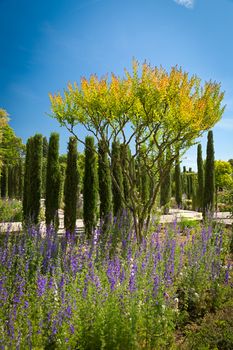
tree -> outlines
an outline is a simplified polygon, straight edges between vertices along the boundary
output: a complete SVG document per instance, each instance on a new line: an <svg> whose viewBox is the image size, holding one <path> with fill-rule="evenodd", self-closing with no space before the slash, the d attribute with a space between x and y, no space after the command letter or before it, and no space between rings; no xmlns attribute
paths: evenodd
<svg viewBox="0 0 233 350"><path fill-rule="evenodd" d="M230 164L233 169L233 159L229 159L228 161Z"/></svg>
<svg viewBox="0 0 233 350"><path fill-rule="evenodd" d="M151 182L151 191L147 202L142 206L141 192L135 187L134 180L122 166L123 176L127 176L130 184L130 199L127 204L124 199L124 205L132 212L137 238L141 241L145 220L148 228L152 211L162 180L159 174L160 170L158 164L163 154L169 149L171 153L171 157L164 164L165 171L169 169L174 161L188 149L203 132L211 128L220 119L224 109L221 105L224 96L220 89L220 84L208 82L201 87L201 80L195 76L189 77L187 73L176 67L167 72L162 68L152 67L146 63L140 68L137 62L133 62L133 72L126 72L125 77L119 78L112 74L111 80L107 76L99 80L95 75L88 80L83 78L79 87L76 83L73 87L70 83L62 98L60 93L50 96L51 101L52 115L75 136L80 142L85 143L75 132L75 126L83 125L86 130L94 135L98 141L103 140L108 151L108 155L112 159L111 148L111 143L119 139L124 145L130 145L133 151L132 158L128 161L132 163L139 154L142 144L147 149L140 161L142 165L146 170ZM117 187L123 199L123 190L118 184L113 172L111 170L112 183Z"/></svg>
<svg viewBox="0 0 233 350"><path fill-rule="evenodd" d="M59 204L60 182L60 175L59 152L59 134L55 133L51 133L50 139L49 140L48 153L46 177L46 187L45 208L46 206L45 213L46 225L53 224L56 228L58 225L58 214Z"/></svg>
<svg viewBox="0 0 233 350"><path fill-rule="evenodd" d="M233 183L232 172L232 168L229 162L221 160L216 160L215 163L215 180L216 190L219 191L226 189L230 189L232 187Z"/></svg>
<svg viewBox="0 0 233 350"><path fill-rule="evenodd" d="M85 142L85 168L84 173L83 196L83 216L86 234L88 238L91 238L92 233L96 226L97 222L97 211L98 189L98 182L97 163L97 159L94 142L94 138L90 136L87 136Z"/></svg>
<svg viewBox="0 0 233 350"><path fill-rule="evenodd" d="M31 173L30 173L32 146L33 141L32 137L27 140L26 147L26 155L25 162L24 177L23 196L23 219L24 223L28 224L30 220L30 205L31 185Z"/></svg>
<svg viewBox="0 0 233 350"><path fill-rule="evenodd" d="M179 158L178 158L175 163L175 196L176 202L179 208L181 207L182 203L182 197L181 180L180 163Z"/></svg>
<svg viewBox="0 0 233 350"><path fill-rule="evenodd" d="M2 143L2 139L3 131L6 126L9 119L8 118L8 114L4 109L0 108L0 146ZM0 150L0 169L1 171L2 159L2 153L3 149L1 145Z"/></svg>
<svg viewBox="0 0 233 350"><path fill-rule="evenodd" d="M164 157L163 157L161 162L160 163L160 176L163 181L161 181L160 188L160 206L164 208L164 214L167 214L169 210L169 206L171 195L171 170L164 167L164 164L170 156L170 152L167 152L166 158Z"/></svg>
<svg viewBox="0 0 233 350"><path fill-rule="evenodd" d="M214 148L213 133L211 129L208 133L207 150L206 162L205 167L205 184L204 189L203 210L203 216L205 217L207 212L213 213L214 208L214 204L215 182L215 177L214 156Z"/></svg>
<svg viewBox="0 0 233 350"><path fill-rule="evenodd" d="M122 165L122 166L128 174L130 172L129 165L130 160L131 156L131 152L129 146L124 144L120 144L120 158ZM129 202L130 193L130 184L127 176L125 176L124 175L123 180L124 198L127 203ZM111 177L111 174L110 175ZM145 189L144 190L145 192Z"/></svg>
<svg viewBox="0 0 233 350"><path fill-rule="evenodd" d="M31 154L30 163L30 191L31 189L30 198L30 216L32 223L36 225L39 223L40 205L41 196L42 182L42 150L43 142L42 135L40 134L36 134L33 138Z"/></svg>
<svg viewBox="0 0 233 350"><path fill-rule="evenodd" d="M111 162L112 172L113 176L115 180L112 184L113 204L113 213L115 217L119 216L121 213L123 209L124 205L124 189L123 180L121 156L120 144L119 141L114 141L112 144ZM126 161L126 159L123 160Z"/></svg>
<svg viewBox="0 0 233 350"><path fill-rule="evenodd" d="M100 218L103 222L103 225L106 226L110 221L111 223L110 217L112 213L112 192L111 183L110 166L107 152L105 148L103 143L100 141L98 145L98 170L99 188L100 210Z"/></svg>
<svg viewBox="0 0 233 350"><path fill-rule="evenodd" d="M68 147L67 164L66 169L66 173L64 189L64 205L65 203L64 212L64 223L66 230L70 232L74 232L76 224L77 197L78 187L78 180L77 157L77 141L74 137L70 137Z"/></svg>
<svg viewBox="0 0 233 350"><path fill-rule="evenodd" d="M2 168L1 175L1 197L3 198L7 198L8 194L8 168L7 164L4 164Z"/></svg>
<svg viewBox="0 0 233 350"><path fill-rule="evenodd" d="M42 198L45 198L46 190L46 172L47 166L48 148L48 142L46 137L43 137L43 150L42 167Z"/></svg>
<svg viewBox="0 0 233 350"><path fill-rule="evenodd" d="M218 207L218 192L220 191L224 191L224 190L228 192L233 188L232 167L229 161L216 160L215 163L215 193L216 207L216 211Z"/></svg>
<svg viewBox="0 0 233 350"><path fill-rule="evenodd" d="M202 148L201 144L198 144L197 151L197 167L198 175L197 194L197 205L198 211L202 211L203 203L204 184L204 172L202 156Z"/></svg>
<svg viewBox="0 0 233 350"><path fill-rule="evenodd" d="M39 223L40 205L41 196L42 174L42 135L36 134L35 136L30 138L27 142L26 150L25 171L24 187L23 204L23 212L24 222L27 224L31 223L36 225Z"/></svg>

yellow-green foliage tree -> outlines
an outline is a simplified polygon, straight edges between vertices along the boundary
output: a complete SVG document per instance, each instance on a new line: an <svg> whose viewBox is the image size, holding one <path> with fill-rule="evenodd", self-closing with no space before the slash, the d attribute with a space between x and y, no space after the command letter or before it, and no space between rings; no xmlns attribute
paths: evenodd
<svg viewBox="0 0 233 350"><path fill-rule="evenodd" d="M233 186L233 182L232 173L233 173L231 165L228 161L218 160L216 160L215 163L215 180L216 190L220 190L229 189Z"/></svg>
<svg viewBox="0 0 233 350"><path fill-rule="evenodd" d="M99 79L93 74L90 79L82 78L80 84L69 84L63 95L59 93L50 96L52 112L52 116L56 118L60 124L64 126L81 142L75 127L81 125L98 140L104 142L111 158L111 143L119 138L121 143L126 145L130 144L133 151L127 169L132 165L143 145L147 151L140 155L140 161L151 180L150 194L146 202L142 202L141 193L137 189L134 182L135 177L131 177L129 172L123 168L123 176L127 176L131 187L130 198L125 206L132 211L137 238L141 240L144 224L149 224L151 212L155 202L161 183L158 164L169 148L170 156L164 164L164 171L168 171L175 159L190 147L201 134L212 127L220 119L224 109L222 105L223 94L220 89L220 84L211 81L201 85L201 80L195 76L190 76L180 68L174 67L168 72L164 69L150 66L146 63L141 66L135 60L133 63L132 72L126 71L123 78L117 77L113 74ZM112 173L112 182L119 187ZM124 201L123 192L121 195Z"/></svg>

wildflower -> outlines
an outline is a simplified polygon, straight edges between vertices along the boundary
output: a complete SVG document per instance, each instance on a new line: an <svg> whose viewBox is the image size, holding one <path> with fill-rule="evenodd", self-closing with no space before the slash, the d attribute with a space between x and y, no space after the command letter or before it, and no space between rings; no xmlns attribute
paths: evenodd
<svg viewBox="0 0 233 350"><path fill-rule="evenodd" d="M46 282L47 282L46 277L45 277L41 275L39 277L38 275L37 282L37 293L40 298L45 292Z"/></svg>

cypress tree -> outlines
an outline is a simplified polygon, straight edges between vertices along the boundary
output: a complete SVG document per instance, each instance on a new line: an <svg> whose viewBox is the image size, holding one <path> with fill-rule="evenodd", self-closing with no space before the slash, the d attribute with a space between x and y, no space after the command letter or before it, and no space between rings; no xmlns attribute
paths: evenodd
<svg viewBox="0 0 233 350"><path fill-rule="evenodd" d="M97 211L98 189L98 182L97 163L97 159L95 149L94 138L89 136L85 140L85 168L84 172L83 195L83 216L85 228L86 233L88 238L90 238L93 231L96 226L97 222Z"/></svg>
<svg viewBox="0 0 233 350"><path fill-rule="evenodd" d="M49 145L46 137L43 137L43 157L46 158L48 157L48 153Z"/></svg>
<svg viewBox="0 0 233 350"><path fill-rule="evenodd" d="M8 168L8 196L10 199L14 198L14 179L15 181L14 176L14 167L13 165L9 165Z"/></svg>
<svg viewBox="0 0 233 350"><path fill-rule="evenodd" d="M43 151L42 168L42 198L45 198L46 190L46 176L47 166L48 148L48 142L46 137L43 137Z"/></svg>
<svg viewBox="0 0 233 350"><path fill-rule="evenodd" d="M45 211L45 215L46 225L52 224L57 227L58 223L58 215L59 203L60 181L60 175L59 152L59 134L55 133L51 133L49 141L48 154L47 164L46 177L46 188L45 207L46 207Z"/></svg>
<svg viewBox="0 0 233 350"><path fill-rule="evenodd" d="M19 178L20 176L19 183L19 191L18 196L21 201L23 198L23 192L24 176L24 163L22 158L20 158L19 163Z"/></svg>
<svg viewBox="0 0 233 350"><path fill-rule="evenodd" d="M1 197L3 198L7 198L8 194L8 167L6 163L5 164L4 163L2 167L1 178Z"/></svg>
<svg viewBox="0 0 233 350"><path fill-rule="evenodd" d="M110 166L108 157L107 152L104 146L104 142L100 141L98 145L98 170L99 188L100 210L100 219L106 222L107 219L112 212L112 196L111 181Z"/></svg>
<svg viewBox="0 0 233 350"><path fill-rule="evenodd" d="M196 177L193 176L192 179L192 210L194 210L194 212L197 208L198 203L197 192L197 182Z"/></svg>
<svg viewBox="0 0 233 350"><path fill-rule="evenodd" d="M39 223L40 205L41 196L42 182L42 152L43 142L42 135L38 134L36 134L33 138L31 154L30 161L30 191L31 189L30 198L30 217L32 221L32 223L36 225Z"/></svg>
<svg viewBox="0 0 233 350"><path fill-rule="evenodd" d="M197 195L197 203L198 211L202 211L203 203L204 182L204 173L202 155L202 148L201 144L198 144L197 151L197 164L198 176Z"/></svg>
<svg viewBox="0 0 233 350"><path fill-rule="evenodd" d="M161 180L160 191L160 206L163 207L164 207L164 214L167 214L169 210L169 204L171 196L171 169L164 169L164 164L163 166L164 159L162 159L161 161L160 168L161 166L160 175Z"/></svg>
<svg viewBox="0 0 233 350"><path fill-rule="evenodd" d="M129 178L127 177L131 175L129 174L130 170L130 162L131 154L130 149L128 145L121 144L120 147L120 155L122 170L123 184L124 194L124 198L127 203L129 202L130 185ZM123 172L124 170L124 174L123 176ZM126 175L128 174L128 176Z"/></svg>
<svg viewBox="0 0 233 350"><path fill-rule="evenodd" d="M182 204L182 197L181 180L180 164L179 157L176 161L175 166L175 197L177 205L180 208Z"/></svg>
<svg viewBox="0 0 233 350"><path fill-rule="evenodd" d="M30 220L29 215L31 187L30 180L31 182L30 170L31 156L32 146L32 142L33 142L32 138L30 138L27 140L26 147L26 153L25 162L24 177L23 196L23 219L24 223L28 224Z"/></svg>
<svg viewBox="0 0 233 350"><path fill-rule="evenodd" d="M111 160L112 158L112 164L111 164L113 176L115 180L116 181L112 181L113 206L113 213L115 217L120 215L122 210L124 206L123 202L124 190L123 181L123 177L121 165L120 150L120 145L118 141L114 141L112 144L112 155Z"/></svg>
<svg viewBox="0 0 233 350"><path fill-rule="evenodd" d="M214 207L214 198L215 184L214 163L214 148L213 133L211 129L208 133L207 150L206 162L205 171L205 184L204 189L203 210L203 216L205 216L207 212L208 211L212 213L213 213Z"/></svg>
<svg viewBox="0 0 233 350"><path fill-rule="evenodd" d="M66 173L64 187L64 205L65 203L64 212L64 225L67 231L74 232L76 224L77 203L78 183L77 155L77 140L73 137L69 137L68 149L67 160Z"/></svg>

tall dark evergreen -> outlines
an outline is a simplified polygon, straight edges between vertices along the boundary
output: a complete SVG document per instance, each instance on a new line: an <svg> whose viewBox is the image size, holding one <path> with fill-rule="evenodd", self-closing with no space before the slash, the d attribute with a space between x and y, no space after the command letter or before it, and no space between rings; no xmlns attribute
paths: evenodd
<svg viewBox="0 0 233 350"><path fill-rule="evenodd" d="M8 194L8 167L6 163L4 163L2 168L1 175L1 197L3 198L7 198Z"/></svg>
<svg viewBox="0 0 233 350"><path fill-rule="evenodd" d="M114 216L116 216L120 215L124 205L123 201L124 195L123 175L122 173L121 162L120 145L118 141L114 141L112 144L112 165L111 163L113 177L116 181L112 181L113 204L113 212Z"/></svg>
<svg viewBox="0 0 233 350"><path fill-rule="evenodd" d="M204 184L204 172L203 165L202 152L202 148L201 144L198 144L197 151L197 167L198 175L197 194L197 203L198 211L202 211L203 203Z"/></svg>
<svg viewBox="0 0 233 350"><path fill-rule="evenodd" d="M208 133L207 150L206 162L205 167L205 182L204 189L203 210L203 215L205 216L207 212L213 213L214 207L214 203L215 181L214 160L214 148L213 133L211 129Z"/></svg>
<svg viewBox="0 0 233 350"><path fill-rule="evenodd" d="M178 207L181 207L182 203L182 196L181 179L180 162L179 158L178 160L177 158L175 165L175 196L176 202Z"/></svg>
<svg viewBox="0 0 233 350"><path fill-rule="evenodd" d="M128 145L121 144L120 147L120 155L122 171L123 183L124 194L124 198L127 204L129 202L130 190L130 184L129 180L130 176L130 167L131 153L130 149Z"/></svg>
<svg viewBox="0 0 233 350"><path fill-rule="evenodd" d="M198 203L197 190L198 188L197 179L194 175L192 178L192 210L197 210Z"/></svg>
<svg viewBox="0 0 233 350"><path fill-rule="evenodd" d="M160 182L161 180L160 189L160 206L163 207L164 211L164 214L168 213L171 196L171 168L165 168L164 165L164 160L166 159L162 159L160 163ZM168 155L166 157L170 155L168 153Z"/></svg>
<svg viewBox="0 0 233 350"><path fill-rule="evenodd" d="M98 190L98 180L97 163L97 159L94 142L94 138L89 136L85 140L85 168L84 172L83 193L83 216L86 234L88 238L90 238L94 229L95 229L97 222L97 212Z"/></svg>
<svg viewBox="0 0 233 350"><path fill-rule="evenodd" d="M52 133L49 140L48 155L47 161L46 180L46 186L45 209L45 213L46 225L52 224L57 227L58 223L58 215L59 203L60 181L60 175L59 152L59 134L55 133Z"/></svg>
<svg viewBox="0 0 233 350"><path fill-rule="evenodd" d="M33 141L32 137L27 140L26 147L26 153L24 169L24 177L23 196L23 219L24 223L28 224L30 220L29 216L30 206L31 185L31 176L30 171L31 167L30 162L31 164L32 150L32 145Z"/></svg>
<svg viewBox="0 0 233 350"><path fill-rule="evenodd" d="M99 189L100 211L100 219L104 221L105 222L109 220L112 212L112 193L111 182L110 165L107 152L105 147L104 146L104 142L100 141L98 145L98 169Z"/></svg>
<svg viewBox="0 0 233 350"><path fill-rule="evenodd" d="M40 205L41 196L42 182L42 160L43 140L42 135L38 134L36 134L33 138L31 154L30 161L30 187L31 191L30 196L30 216L32 223L36 225L37 224L39 223Z"/></svg>
<svg viewBox="0 0 233 350"><path fill-rule="evenodd" d="M49 145L46 137L43 137L43 157L46 158L47 158L48 155Z"/></svg>
<svg viewBox="0 0 233 350"><path fill-rule="evenodd" d="M76 224L77 209L78 189L78 182L79 176L78 178L77 159L77 141L75 137L70 137L69 139L67 159L66 173L64 187L64 205L65 203L64 212L64 225L67 231L74 232Z"/></svg>
<svg viewBox="0 0 233 350"><path fill-rule="evenodd" d="M49 148L48 142L46 137L43 137L43 150L42 167L42 198L45 198L46 188L46 178L47 164L48 150L48 146Z"/></svg>

